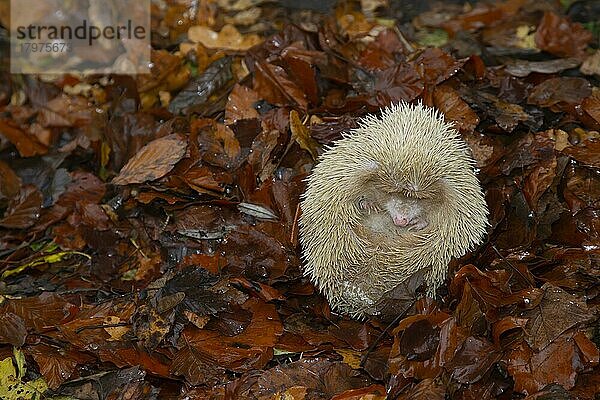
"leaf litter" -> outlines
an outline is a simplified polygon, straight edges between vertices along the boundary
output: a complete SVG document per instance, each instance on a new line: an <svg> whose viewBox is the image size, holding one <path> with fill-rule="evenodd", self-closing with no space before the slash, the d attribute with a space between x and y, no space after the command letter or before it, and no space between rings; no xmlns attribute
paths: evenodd
<svg viewBox="0 0 600 400"><path fill-rule="evenodd" d="M594 3L511 0L493 3L353 1L306 2L304 9L290 2L239 1L171 2L153 9L152 73L133 77L70 76L46 77L5 75L0 91L0 388L1 398L260 399L433 399L594 398L600 391L598 307L600 300L600 118L597 9ZM302 274L297 224L303 181L325 147L354 127L361 116L397 101L419 101L442 110L472 149L490 210L490 226L485 244L450 265L446 289L434 299L409 300L418 283L407 282L393 293L410 306L392 327L379 320L356 321L337 315Z"/></svg>

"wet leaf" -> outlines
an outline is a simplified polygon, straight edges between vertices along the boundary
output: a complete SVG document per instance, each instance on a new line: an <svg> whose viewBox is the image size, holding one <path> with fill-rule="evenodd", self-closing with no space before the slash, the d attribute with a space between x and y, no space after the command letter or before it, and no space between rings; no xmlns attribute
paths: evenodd
<svg viewBox="0 0 600 400"><path fill-rule="evenodd" d="M559 59L542 61L537 61L517 60L508 64L505 70L510 74L519 77L525 77L534 72L547 74L551 74L564 71L563 70L574 68L580 65L581 61L576 58L563 58Z"/></svg>
<svg viewBox="0 0 600 400"><path fill-rule="evenodd" d="M309 152L314 161L318 158L318 151L317 153L318 146L317 142L311 137L309 131L302 123L298 114L294 109L290 113L290 129L293 137L295 141L299 144L301 148Z"/></svg>
<svg viewBox="0 0 600 400"><path fill-rule="evenodd" d="M401 64L375 73L375 83L374 88L376 92L375 104L380 107L387 106L392 103L396 103L400 101L411 101L421 94L424 88L424 84L416 69L412 65L406 64Z"/></svg>
<svg viewBox="0 0 600 400"><path fill-rule="evenodd" d="M544 107L551 107L560 103L565 103L573 105L581 104L584 99L592 94L590 82L582 78L560 77L558 78L551 78L546 80L534 88L528 98L528 103L538 105Z"/></svg>
<svg viewBox="0 0 600 400"><path fill-rule="evenodd" d="M492 344L484 340L475 337L471 337L466 339L462 346L458 350L448 367L452 377L462 384L471 384L480 380L483 376L491 367L491 366L501 358L501 354L494 348Z"/></svg>
<svg viewBox="0 0 600 400"><path fill-rule="evenodd" d="M600 139L593 138L595 139L589 139L577 146L569 147L563 150L563 154L564 153L570 156L586 165L593 167L600 167Z"/></svg>
<svg viewBox="0 0 600 400"><path fill-rule="evenodd" d="M36 187L28 185L21 189L19 196L12 201L7 211L2 219L0 219L0 226L7 228L20 229L24 229L33 226L40 216L42 203L42 195Z"/></svg>
<svg viewBox="0 0 600 400"><path fill-rule="evenodd" d="M400 353L406 356L409 361L423 361L431 358L437 349L439 342L439 330L434 328L428 320L424 319L412 324L403 331L400 341Z"/></svg>
<svg viewBox="0 0 600 400"><path fill-rule="evenodd" d="M527 341L533 350L542 350L551 343L564 332L571 328L594 318L590 312L584 300L572 295L557 287L547 284L541 287L544 292L541 303L535 308L524 315L530 318L526 328L528 332Z"/></svg>
<svg viewBox="0 0 600 400"><path fill-rule="evenodd" d="M28 347L26 351L28 355L32 356L38 365L41 373L51 389L57 389L63 383L71 378L76 371L78 365L92 361L94 358L88 355L71 350L72 349L59 350L51 346L43 344Z"/></svg>
<svg viewBox="0 0 600 400"><path fill-rule="evenodd" d="M46 154L48 150L46 146L38 141L38 140L29 133L12 125L10 120L4 119L0 119L0 133L10 141L15 146L22 157L28 157Z"/></svg>
<svg viewBox="0 0 600 400"><path fill-rule="evenodd" d="M236 84L229 95L227 104L225 110L225 123L229 125L238 121L238 120L259 118L259 114L253 105L258 102L259 98L256 92L247 87Z"/></svg>
<svg viewBox="0 0 600 400"><path fill-rule="evenodd" d="M473 132L480 120L476 113L470 108L468 104L461 99L458 92L449 86L445 85L441 85L436 87L433 98L434 98L434 105L444 113L446 120L454 122L457 129L464 132Z"/></svg>
<svg viewBox="0 0 600 400"><path fill-rule="evenodd" d="M21 185L21 181L12 169L4 162L0 161L0 199L11 199L18 195Z"/></svg>
<svg viewBox="0 0 600 400"><path fill-rule="evenodd" d="M174 375L184 376L188 382L194 385L201 385L199 384L214 386L224 379L225 369L220 366L201 352L190 346L186 345L178 351L173 360L171 371Z"/></svg>
<svg viewBox="0 0 600 400"><path fill-rule="evenodd" d="M25 342L27 331L25 324L22 318L12 313L8 312L0 315L0 342L10 344L15 347L21 347Z"/></svg>
<svg viewBox="0 0 600 400"><path fill-rule="evenodd" d="M209 97L225 87L232 77L231 65L232 61L230 57L223 57L210 64L200 75L188 82L186 86L173 98L169 105L169 111L175 114L177 114L191 107L202 105L208 101Z"/></svg>
<svg viewBox="0 0 600 400"><path fill-rule="evenodd" d="M572 23L568 18L560 16L552 12L545 12L543 17L538 26L535 37L535 43L540 49L560 57L573 57L582 56L592 38L592 34L588 31L579 23Z"/></svg>
<svg viewBox="0 0 600 400"><path fill-rule="evenodd" d="M170 171L173 167L185 154L187 147L187 142L180 136L176 134L172 134L155 140L145 146L132 158L127 163L121 170L118 176L113 179L112 183L118 185L123 185L135 183L141 183L158 179L162 177Z"/></svg>
<svg viewBox="0 0 600 400"><path fill-rule="evenodd" d="M254 90L258 93L260 97L271 103L279 105L294 104L298 105L302 109L306 109L308 104L306 97L301 88L294 82L290 78L287 72L280 66L261 61L255 63L256 73L254 80Z"/></svg>

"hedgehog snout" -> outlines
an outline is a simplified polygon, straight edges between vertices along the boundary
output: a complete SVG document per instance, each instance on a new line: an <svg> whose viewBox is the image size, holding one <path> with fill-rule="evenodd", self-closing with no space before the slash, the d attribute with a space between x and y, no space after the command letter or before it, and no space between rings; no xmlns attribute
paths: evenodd
<svg viewBox="0 0 600 400"><path fill-rule="evenodd" d="M396 215L392 215L392 218L394 225L402 227L404 227L410 224L411 220L407 215L401 214L394 214Z"/></svg>
<svg viewBox="0 0 600 400"><path fill-rule="evenodd" d="M419 230L428 226L428 222L424 215L421 205L416 201L404 202L397 199L392 199L386 203L386 208L391 218L394 225L398 227L408 227L412 230Z"/></svg>

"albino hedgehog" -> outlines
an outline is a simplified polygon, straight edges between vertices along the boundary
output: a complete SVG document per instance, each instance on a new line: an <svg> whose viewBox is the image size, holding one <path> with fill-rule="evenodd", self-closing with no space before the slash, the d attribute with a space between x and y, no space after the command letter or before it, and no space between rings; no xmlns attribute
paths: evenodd
<svg viewBox="0 0 600 400"><path fill-rule="evenodd" d="M445 278L449 260L463 255L481 241L486 231L488 211L481 187L474 173L474 163L467 146L452 125L445 122L441 113L429 107L403 103L384 109L380 117L370 115L360 121L359 126L327 149L307 180L307 189L301 200L300 235L305 273L324 294L334 309L354 317L362 318L381 313L380 299L418 270L423 270L429 295L433 295Z"/></svg>

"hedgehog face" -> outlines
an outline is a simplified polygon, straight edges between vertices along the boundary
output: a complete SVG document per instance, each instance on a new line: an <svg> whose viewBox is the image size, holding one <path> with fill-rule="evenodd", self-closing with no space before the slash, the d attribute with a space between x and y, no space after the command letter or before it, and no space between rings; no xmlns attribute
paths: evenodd
<svg viewBox="0 0 600 400"><path fill-rule="evenodd" d="M395 236L412 232L416 234L430 226L433 230L438 220L437 215L444 206L447 181L436 177L428 176L423 179L411 179L410 172L388 162L369 161L365 164L373 167L364 169L360 185L355 186L358 190L353 195L354 206L361 218L361 224L366 228L366 233L394 235Z"/></svg>
<svg viewBox="0 0 600 400"><path fill-rule="evenodd" d="M421 231L429 226L431 210L435 209L430 199L407 196L405 192L387 192L379 188L375 185L367 184L363 193L356 200L356 206L361 216L361 224L371 233L377 236L379 234L394 236L411 232L417 232Z"/></svg>

